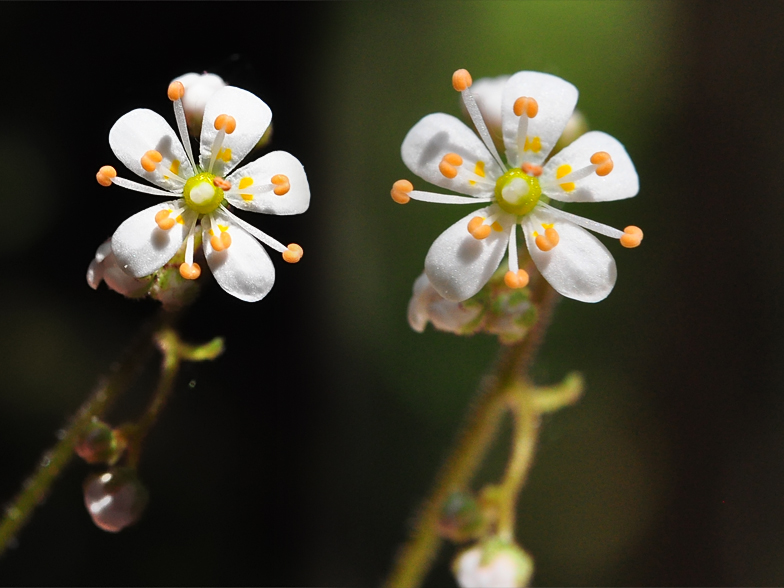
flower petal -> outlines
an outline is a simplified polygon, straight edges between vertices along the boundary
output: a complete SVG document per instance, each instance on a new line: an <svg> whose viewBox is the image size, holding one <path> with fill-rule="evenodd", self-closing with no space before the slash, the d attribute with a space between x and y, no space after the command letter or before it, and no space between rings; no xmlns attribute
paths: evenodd
<svg viewBox="0 0 784 588"><path fill-rule="evenodd" d="M565 202L596 202L617 200L635 196L639 190L639 179L633 163L622 144L610 135L596 130L583 135L552 158L544 168L540 181L546 195L554 199ZM600 177L594 173L574 183L575 188L568 192L561 188L556 177L556 172L561 165L567 164L575 171L590 164L591 156L598 152L606 152L612 157L613 169L608 175Z"/></svg>
<svg viewBox="0 0 784 588"><path fill-rule="evenodd" d="M203 230L203 247L208 265L219 285L228 293L243 301L254 302L263 299L272 288L275 277L275 270L269 255L261 244L243 229L235 225L231 225L229 231L232 241L229 248L221 251L216 251L211 247L209 230ZM205 223L205 229L209 229L209 223ZM225 216L220 221L224 222Z"/></svg>
<svg viewBox="0 0 784 588"><path fill-rule="evenodd" d="M570 222L538 210L536 210L523 219L523 229L530 254L539 271L555 290L566 297L585 302L597 302L607 297L614 286L617 273L614 259L605 246L595 237L584 229ZM559 235L559 243L547 252L540 250L535 243L534 230L542 234L542 224L552 224Z"/></svg>
<svg viewBox="0 0 784 588"><path fill-rule="evenodd" d="M112 236L111 247L120 268L137 278L148 275L160 268L176 254L187 236L193 217L185 218L183 223L178 222L169 230L161 230L155 222L155 215L162 210L176 210L178 201L156 204L132 216L122 223Z"/></svg>
<svg viewBox="0 0 784 588"><path fill-rule="evenodd" d="M240 209L256 212L281 215L290 215L303 213L308 209L310 198L309 186L303 166L293 155L283 151L277 151L268 154L241 168L226 178L232 185L231 191L226 193L226 197L231 204ZM274 194L271 179L277 175L285 175L289 184L289 190L281 196ZM248 179L243 182L243 178L249 178L252 182L244 189Z"/></svg>
<svg viewBox="0 0 784 588"><path fill-rule="evenodd" d="M141 160L147 151L154 150L159 152L165 160L170 162L179 161L179 176L188 179L194 173L184 148L175 132L162 116L148 109L136 109L122 116L109 131L109 142L112 150L128 169L157 186L170 190L181 190L183 182L163 179L157 171L147 172L142 167Z"/></svg>
<svg viewBox="0 0 784 588"><path fill-rule="evenodd" d="M488 217L490 207L477 210L454 224L438 237L429 250L425 262L425 273L437 292L447 300L458 301L466 300L477 293L488 281L504 256L509 236L508 229L500 232L493 230L486 239L478 240L468 232L467 227L470 220L477 216Z"/></svg>
<svg viewBox="0 0 784 588"><path fill-rule="evenodd" d="M406 135L401 148L402 160L411 171L428 182L469 196L484 196L493 191L495 187L495 180L503 173L479 137L456 117L442 113L435 113L422 118ZM438 168L443 158L447 153L456 153L464 159L463 165L459 167L457 176L452 179L445 177ZM484 174L488 180L483 183L474 180L475 165L481 161L484 165Z"/></svg>
<svg viewBox="0 0 784 588"><path fill-rule="evenodd" d="M504 143L509 164L516 167L525 162L540 164L544 161L557 142L571 116L577 102L578 91L572 84L556 76L539 72L523 71L515 74L510 78L505 87L502 105L502 120ZM527 136L533 144L533 148L522 153L518 153L518 133L520 117L514 115L514 102L521 97L534 98L538 105L538 112L534 118L528 119Z"/></svg>
<svg viewBox="0 0 784 588"><path fill-rule="evenodd" d="M232 133L225 135L212 171L217 175L225 175L237 165L253 148L258 142L271 122L272 114L268 106L255 95L239 88L228 86L216 91L206 104L201 132L200 160L203 168L208 171L214 141L219 133L214 124L217 117L221 115L227 115L235 118L236 126Z"/></svg>

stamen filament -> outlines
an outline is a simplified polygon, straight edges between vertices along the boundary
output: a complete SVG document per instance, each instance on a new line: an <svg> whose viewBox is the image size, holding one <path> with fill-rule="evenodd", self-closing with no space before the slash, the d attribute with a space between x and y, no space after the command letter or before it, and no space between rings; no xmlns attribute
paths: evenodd
<svg viewBox="0 0 784 588"><path fill-rule="evenodd" d="M214 163L216 160L218 154L221 150L226 133L225 127L220 129L210 149L211 149L210 162L208 168L208 173L212 173Z"/></svg>
<svg viewBox="0 0 784 588"><path fill-rule="evenodd" d="M197 168L192 151L182 99L185 91L184 85L180 81L175 81L170 84L168 91L168 97L172 100L179 133L188 158L193 170L197 170Z"/></svg>
<svg viewBox="0 0 784 588"><path fill-rule="evenodd" d="M408 193L409 197L415 200L426 202L448 204L468 204L490 202L494 200L494 195L477 197L469 196L464 196L440 194L424 191L415 190Z"/></svg>
<svg viewBox="0 0 784 588"><path fill-rule="evenodd" d="M583 167L555 180L554 183L558 185L566 183L573 183L585 178L593 174L598 166L591 163L590 165Z"/></svg>
<svg viewBox="0 0 784 588"><path fill-rule="evenodd" d="M599 234L616 239L620 239L624 234L624 232L604 224L569 213L563 211L553 207L540 201L537 206L556 216Z"/></svg>
<svg viewBox="0 0 784 588"><path fill-rule="evenodd" d="M219 209L229 218L231 222L235 223L240 227L246 231L252 236L264 244L281 253L287 250L288 248L276 240L227 210L222 204Z"/></svg>
<svg viewBox="0 0 784 588"><path fill-rule="evenodd" d="M507 169L496 148L474 98L469 89L472 83L470 74L465 70L457 70L453 76L453 87L461 93L461 97L478 133L482 139L490 153L503 170Z"/></svg>
<svg viewBox="0 0 784 588"><path fill-rule="evenodd" d="M138 183L133 181L118 177L114 177L111 181L116 185L136 191L161 196L170 197L174 194L181 194L182 189L167 191Z"/></svg>
<svg viewBox="0 0 784 588"><path fill-rule="evenodd" d="M516 230L517 224L513 223L511 227L508 248L508 269L516 274L519 268L518 261L518 252L516 242Z"/></svg>

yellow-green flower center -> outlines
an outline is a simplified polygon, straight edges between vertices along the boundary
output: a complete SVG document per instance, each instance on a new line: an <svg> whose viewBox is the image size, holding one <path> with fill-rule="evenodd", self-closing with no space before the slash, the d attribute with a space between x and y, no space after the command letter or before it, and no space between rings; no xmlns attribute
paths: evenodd
<svg viewBox="0 0 784 588"><path fill-rule="evenodd" d="M224 198L224 194L223 190L214 184L215 174L204 172L196 175L187 180L183 190L183 197L190 208L201 214L207 214L212 212L219 207Z"/></svg>
<svg viewBox="0 0 784 588"><path fill-rule="evenodd" d="M538 178L529 175L519 168L507 170L496 182L495 197L498 204L505 212L519 216L525 215L532 211L541 197L542 193Z"/></svg>

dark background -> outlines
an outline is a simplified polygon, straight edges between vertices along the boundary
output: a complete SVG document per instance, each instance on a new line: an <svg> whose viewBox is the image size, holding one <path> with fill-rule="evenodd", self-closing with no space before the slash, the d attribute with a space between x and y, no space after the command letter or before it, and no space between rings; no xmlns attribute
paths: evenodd
<svg viewBox="0 0 784 588"><path fill-rule="evenodd" d="M410 291L431 241L465 211L431 205L395 207L387 195L393 181L409 175L399 158L400 142L417 119L436 110L459 115L450 72L466 66L476 78L536 69L563 76L582 92L578 106L592 125L624 142L641 176L640 197L614 204L573 206L572 210L615 226L640 225L647 235L642 247L630 252L610 243L620 271L616 290L600 305L562 301L534 372L542 385L580 369L589 383L584 401L546 420L537 462L520 500L518 539L537 561L536 585L781 585L784 581L784 382L782 377L784 164L784 12L776 3L572 2L347 3L1 4L4 112L1 125L0 324L0 500L11 499L42 453L156 306L89 289L83 277L96 249L124 219L155 201L142 194L96 185L96 169L116 162L107 135L116 119L133 108L149 107L173 121L165 87L178 74L207 70L259 95L273 110L274 134L269 148L289 151L305 163L312 194L312 208L300 217L245 218L284 243L299 242L306 252L302 262L290 267L273 254L278 281L268 297L256 304L240 303L210 283L182 322L183 335L197 342L224 335L228 352L217 362L185 366L173 398L147 440L139 471L152 499L140 523L114 536L94 527L82 503L81 484L92 468L74 462L0 564L0 582L27 585L371 585L380 583L470 404L470 398L498 346L491 337L411 332L404 318ZM134 416L154 386L154 364L109 418L115 425ZM429 585L453 586L447 567L455 549L446 547ZM502 439L480 481L496 477L507 452Z"/></svg>

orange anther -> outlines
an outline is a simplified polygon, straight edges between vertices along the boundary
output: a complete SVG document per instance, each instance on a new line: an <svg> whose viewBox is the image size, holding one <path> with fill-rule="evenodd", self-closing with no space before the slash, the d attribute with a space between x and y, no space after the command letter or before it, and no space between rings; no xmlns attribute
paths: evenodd
<svg viewBox="0 0 784 588"><path fill-rule="evenodd" d="M96 178L99 184L106 187L110 186L113 182L111 180L117 176L116 170L111 166L102 166L96 174Z"/></svg>
<svg viewBox="0 0 784 588"><path fill-rule="evenodd" d="M439 164L439 170L443 176L449 179L454 179L457 175L457 170L454 166L449 163L444 159Z"/></svg>
<svg viewBox="0 0 784 588"><path fill-rule="evenodd" d="M530 176L537 177L541 175L543 171L541 166L534 164L526 162L520 167L526 174Z"/></svg>
<svg viewBox="0 0 784 588"><path fill-rule="evenodd" d="M516 273L511 271L507 271L504 277L504 281L507 287L514 289L525 288L529 282L529 275L525 271L520 269Z"/></svg>
<svg viewBox="0 0 784 588"><path fill-rule="evenodd" d="M228 232L221 232L219 236L212 236L210 240L210 244L215 251L222 251L229 248L232 242L231 238Z"/></svg>
<svg viewBox="0 0 784 588"><path fill-rule="evenodd" d="M411 182L404 179L402 179L395 182L391 191L391 196L394 201L399 204L407 204L410 200L409 193L414 190Z"/></svg>
<svg viewBox="0 0 784 588"><path fill-rule="evenodd" d="M545 229L544 235L537 235L535 239L535 243L539 249L546 252L551 250L558 244L560 239L558 233L554 228L550 227Z"/></svg>
<svg viewBox="0 0 784 588"><path fill-rule="evenodd" d="M525 113L530 118L534 118L538 113L538 104L535 99L528 97L520 97L514 102L513 109L516 116L521 116Z"/></svg>
<svg viewBox="0 0 784 588"><path fill-rule="evenodd" d="M454 166L460 166L463 162L463 158L459 155L455 153L447 153L443 158L443 160L450 164Z"/></svg>
<svg viewBox="0 0 784 588"><path fill-rule="evenodd" d="M217 187L225 191L230 190L231 188L231 183L220 177L214 177L213 180L213 184Z"/></svg>
<svg viewBox="0 0 784 588"><path fill-rule="evenodd" d="M198 263L189 264L185 263L182 263L179 268L180 275L185 279L189 280L193 280L197 279L201 275L201 271L200 267Z"/></svg>
<svg viewBox="0 0 784 588"><path fill-rule="evenodd" d="M155 216L155 221L159 228L163 230L168 230L172 228L175 224L175 220L169 216L172 210L164 209L166 210L160 210Z"/></svg>
<svg viewBox="0 0 784 588"><path fill-rule="evenodd" d="M630 248L634 248L640 245L643 238L643 232L639 227L633 226L629 226L624 229L624 235L619 239L623 247Z"/></svg>
<svg viewBox="0 0 784 588"><path fill-rule="evenodd" d="M452 80L453 88L457 91L461 92L469 88L472 84L472 78L470 74L467 70L463 69L459 69L453 73Z"/></svg>
<svg viewBox="0 0 784 588"><path fill-rule="evenodd" d="M613 169L613 162L610 155L606 152L598 152L593 154L590 160L592 164L594 164L598 166L595 171L598 176L607 176Z"/></svg>
<svg viewBox="0 0 784 588"><path fill-rule="evenodd" d="M151 151L147 151L141 159L141 165L145 171L149 172L153 172L157 168L157 164L162 161L162 155L158 152L154 150L149 150Z"/></svg>
<svg viewBox="0 0 784 588"><path fill-rule="evenodd" d="M167 92L168 96L171 101L176 101L182 98L184 94L185 90L184 86L181 82L177 81L173 81L169 86Z"/></svg>
<svg viewBox="0 0 784 588"><path fill-rule="evenodd" d="M475 239L480 240L487 238L491 232L491 226L484 224L484 218L478 216L470 219L468 226L468 231Z"/></svg>
<svg viewBox="0 0 784 588"><path fill-rule="evenodd" d="M293 243L288 245L288 249L282 253L283 258L286 262L291 263L297 263L302 257L303 251L302 247L295 243Z"/></svg>
<svg viewBox="0 0 784 588"><path fill-rule="evenodd" d="M286 194L290 189L290 185L289 180L287 176L282 174L277 174L271 177L271 183L275 185L273 191L276 195L281 196Z"/></svg>
<svg viewBox="0 0 784 588"><path fill-rule="evenodd" d="M232 134L236 128L236 123L235 119L231 116L225 114L221 114L215 119L214 126L217 131L224 130L226 134Z"/></svg>

